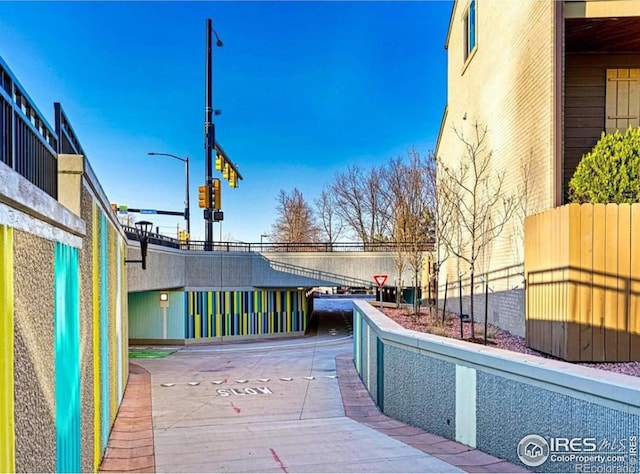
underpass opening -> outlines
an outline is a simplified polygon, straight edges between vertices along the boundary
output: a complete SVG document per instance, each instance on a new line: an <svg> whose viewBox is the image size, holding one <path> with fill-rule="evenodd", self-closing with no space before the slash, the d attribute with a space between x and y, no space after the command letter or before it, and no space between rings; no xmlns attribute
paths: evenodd
<svg viewBox="0 0 640 474"><path fill-rule="evenodd" d="M313 309L306 333L307 336L322 336L343 337L352 335L353 323L353 300L375 301L375 293L363 288L363 292L351 290L343 293L333 293L317 291L313 292Z"/></svg>

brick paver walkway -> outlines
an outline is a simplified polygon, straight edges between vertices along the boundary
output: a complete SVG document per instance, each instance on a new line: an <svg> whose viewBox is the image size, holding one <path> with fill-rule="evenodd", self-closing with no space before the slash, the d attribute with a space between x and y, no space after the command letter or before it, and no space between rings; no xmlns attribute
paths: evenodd
<svg viewBox="0 0 640 474"><path fill-rule="evenodd" d="M355 368L351 354L344 354L336 357L336 367L338 375L338 380L346 415L356 421L394 438L421 451L434 456L467 472L488 472L495 473L530 472L523 468L470 447L424 431L391 418L380 412L358 375Z"/></svg>
<svg viewBox="0 0 640 474"><path fill-rule="evenodd" d="M155 461L152 416L151 383L151 375L147 370L135 364L129 363L129 377L123 400L109 438L106 452L98 472L155 472Z"/></svg>

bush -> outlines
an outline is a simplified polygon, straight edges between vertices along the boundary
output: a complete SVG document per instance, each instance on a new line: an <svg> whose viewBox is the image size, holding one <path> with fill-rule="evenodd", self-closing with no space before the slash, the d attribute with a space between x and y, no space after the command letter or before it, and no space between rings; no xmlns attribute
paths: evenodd
<svg viewBox="0 0 640 474"><path fill-rule="evenodd" d="M640 202L640 128L630 128L623 134L618 131L607 134L603 133L600 139L594 147L592 151L583 156L569 184L569 197L572 202L609 203L627 203Z"/></svg>

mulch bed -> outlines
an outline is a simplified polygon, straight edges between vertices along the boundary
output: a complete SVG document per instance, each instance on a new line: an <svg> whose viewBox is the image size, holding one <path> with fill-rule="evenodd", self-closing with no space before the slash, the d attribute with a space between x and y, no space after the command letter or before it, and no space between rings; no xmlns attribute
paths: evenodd
<svg viewBox="0 0 640 474"><path fill-rule="evenodd" d="M446 313L444 326L442 322L442 311L422 307L419 315L413 315L411 309L403 308L384 308L384 313L406 329L414 330L451 338L460 339L460 318L452 313ZM514 335L495 326L488 324L488 345L515 352L553 359L555 358L546 354L542 354L527 347L524 338ZM582 365L632 376L640 377L640 362L627 362L623 363L578 363ZM471 340L471 323L463 323L464 336L463 340L480 344L484 344L484 324L475 322L475 339Z"/></svg>

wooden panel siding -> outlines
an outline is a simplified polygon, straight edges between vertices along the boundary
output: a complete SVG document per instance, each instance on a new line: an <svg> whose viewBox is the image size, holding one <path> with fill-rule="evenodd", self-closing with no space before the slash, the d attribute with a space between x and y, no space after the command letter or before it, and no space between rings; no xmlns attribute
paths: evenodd
<svg viewBox="0 0 640 474"><path fill-rule="evenodd" d="M640 67L640 55L636 54L575 54L567 53L565 60L564 116L563 163L563 192L565 196L565 202L568 195L568 183L583 155L589 152L597 142L605 128L606 70L612 68L635 68Z"/></svg>
<svg viewBox="0 0 640 474"><path fill-rule="evenodd" d="M559 207L528 217L525 222L525 274L527 279L526 310L527 346L569 361L620 362L640 359L640 242L631 238L635 228L640 227L640 203L634 204L572 204Z"/></svg>

